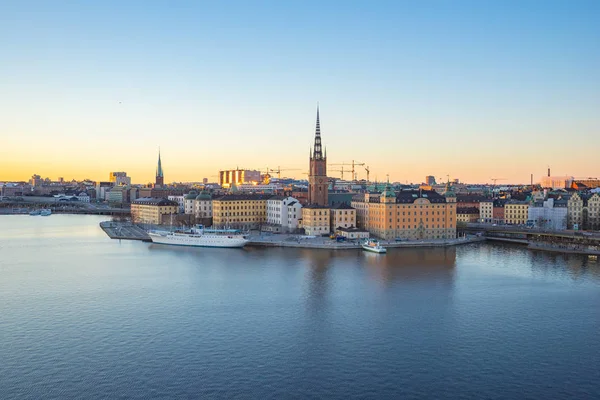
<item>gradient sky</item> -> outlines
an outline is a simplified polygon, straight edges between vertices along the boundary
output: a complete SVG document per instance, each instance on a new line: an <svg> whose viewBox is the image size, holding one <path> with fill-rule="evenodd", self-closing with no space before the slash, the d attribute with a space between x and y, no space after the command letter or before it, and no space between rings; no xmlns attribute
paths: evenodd
<svg viewBox="0 0 600 400"><path fill-rule="evenodd" d="M600 176L600 1L381 1L345 2L301 1L237 2L215 1L24 1L0 1L0 180L25 180L35 173L50 177L107 180L109 171L127 171L136 183L153 181L159 145L161 149L166 181L215 180L219 168L299 168L284 175L301 176L308 168L308 152L313 140L316 102L320 102L323 142L327 147L330 164L358 160L371 166L371 179L422 182L425 175L456 178L470 182L489 182L491 177L507 179L501 182L528 182L531 172L537 181L550 164L553 175Z"/></svg>

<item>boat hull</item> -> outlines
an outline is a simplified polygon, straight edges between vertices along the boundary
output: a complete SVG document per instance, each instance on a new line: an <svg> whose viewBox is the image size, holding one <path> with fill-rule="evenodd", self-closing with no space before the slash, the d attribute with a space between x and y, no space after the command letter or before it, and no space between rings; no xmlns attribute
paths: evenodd
<svg viewBox="0 0 600 400"><path fill-rule="evenodd" d="M194 237L189 237L184 235L178 236L168 235L164 235L153 233L148 233L153 243L168 245L172 245L194 247L232 248L242 248L247 244L248 240L242 237L238 237L234 236L230 237L223 237L219 235L205 235Z"/></svg>
<svg viewBox="0 0 600 400"><path fill-rule="evenodd" d="M362 245L362 248L366 251L372 252L374 253L383 254L387 252L387 250L386 249L382 247L378 248L371 247L367 245Z"/></svg>

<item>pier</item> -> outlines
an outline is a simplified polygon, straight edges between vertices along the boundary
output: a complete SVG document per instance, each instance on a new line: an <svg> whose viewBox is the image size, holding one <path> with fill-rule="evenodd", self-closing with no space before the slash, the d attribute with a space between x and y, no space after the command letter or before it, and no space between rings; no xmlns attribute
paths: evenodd
<svg viewBox="0 0 600 400"><path fill-rule="evenodd" d="M106 221L100 223L100 226L107 235L112 239L136 240L141 241L150 242L151 240L145 230L140 227L129 222Z"/></svg>

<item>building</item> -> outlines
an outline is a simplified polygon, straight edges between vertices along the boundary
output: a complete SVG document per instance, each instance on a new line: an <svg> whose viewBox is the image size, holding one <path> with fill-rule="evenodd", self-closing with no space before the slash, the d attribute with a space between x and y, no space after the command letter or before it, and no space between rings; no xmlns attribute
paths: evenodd
<svg viewBox="0 0 600 400"><path fill-rule="evenodd" d="M261 228L262 225L266 223L266 202L272 195L252 194L230 194L214 198L212 202L213 222L213 227L222 228L253 229Z"/></svg>
<svg viewBox="0 0 600 400"><path fill-rule="evenodd" d="M480 221L480 211L475 207L457 207L456 214L456 222L462 224L472 223Z"/></svg>
<svg viewBox="0 0 600 400"><path fill-rule="evenodd" d="M506 224L523 225L527 223L528 218L528 214L529 202L525 201L517 200L510 200L505 203L504 212L504 220Z"/></svg>
<svg viewBox="0 0 600 400"><path fill-rule="evenodd" d="M161 160L160 149L159 151L158 158L158 162L156 172L155 185L156 187L160 187L164 185L164 175Z"/></svg>
<svg viewBox="0 0 600 400"><path fill-rule="evenodd" d="M99 200L105 200L106 198L106 192L112 188L114 183L110 182L97 182L96 187L96 198Z"/></svg>
<svg viewBox="0 0 600 400"><path fill-rule="evenodd" d="M543 188L560 189L571 188L574 180L573 176L552 176L548 175L548 176L542 178L540 182L541 187Z"/></svg>
<svg viewBox="0 0 600 400"><path fill-rule="evenodd" d="M40 175L34 174L30 180L29 182L31 186L36 187L41 186L44 182Z"/></svg>
<svg viewBox="0 0 600 400"><path fill-rule="evenodd" d="M271 226L273 231L285 231L292 232L297 229L302 218L302 205L294 197L277 196L267 199L267 224Z"/></svg>
<svg viewBox="0 0 600 400"><path fill-rule="evenodd" d="M316 130L315 132L314 147L310 156L309 171L308 205L328 206L328 192L329 184L327 176L327 163L326 150L323 152L321 140L319 114L319 109L317 106Z"/></svg>
<svg viewBox="0 0 600 400"><path fill-rule="evenodd" d="M368 231L360 228L352 227L354 228L340 228L336 229L335 234L338 236L340 236L344 237L348 239L362 239L369 238L370 235Z"/></svg>
<svg viewBox="0 0 600 400"><path fill-rule="evenodd" d="M457 208L469 208L474 207L479 209L481 202L489 201L489 199L483 196L479 195L474 195L470 194L464 195L457 194L456 199L457 197Z"/></svg>
<svg viewBox="0 0 600 400"><path fill-rule="evenodd" d="M492 223L499 224L504 224L505 218L505 206L506 200L498 199L497 199L493 201L493 210Z"/></svg>
<svg viewBox="0 0 600 400"><path fill-rule="evenodd" d="M184 207L183 213L189 215L193 215L195 212L195 201L199 193L195 190L191 190L189 193L184 196L184 201L183 199Z"/></svg>
<svg viewBox="0 0 600 400"><path fill-rule="evenodd" d="M213 217L212 206L212 198L211 194L207 191L201 191L195 199L194 204L194 214L197 219L207 219Z"/></svg>
<svg viewBox="0 0 600 400"><path fill-rule="evenodd" d="M330 212L331 220L330 226L331 232L335 232L339 228L356 228L356 210L352 207L346 203L341 203L334 206L330 208Z"/></svg>
<svg viewBox="0 0 600 400"><path fill-rule="evenodd" d="M456 197L452 191L448 191L445 197L433 191L421 190L403 190L396 194L388 184L383 192L378 196L365 195L365 202L368 206L368 217L365 228L373 235L388 240L398 238L411 240L434 239L450 239L456 237ZM352 203L358 205L356 199Z"/></svg>
<svg viewBox="0 0 600 400"><path fill-rule="evenodd" d="M115 186L130 186L131 184L131 178L127 176L127 172L110 172L109 175L109 182L110 182Z"/></svg>
<svg viewBox="0 0 600 400"><path fill-rule="evenodd" d="M224 188L230 188L233 184L238 185L249 184L256 184L261 182L261 175L260 171L256 170L240 169L235 169L233 170L225 170L219 171L219 185Z"/></svg>
<svg viewBox="0 0 600 400"><path fill-rule="evenodd" d="M315 204L311 204L302 208L302 226L304 229L306 235L322 235L330 233L330 212L329 207Z"/></svg>
<svg viewBox="0 0 600 400"><path fill-rule="evenodd" d="M528 209L528 223L540 228L555 230L563 230L567 228L568 212L568 200L557 200L553 198L549 198L546 200L538 200L531 203Z"/></svg>
<svg viewBox="0 0 600 400"><path fill-rule="evenodd" d="M436 185L436 181L434 176L426 176L425 180L425 184L429 186L431 186Z"/></svg>
<svg viewBox="0 0 600 400"><path fill-rule="evenodd" d="M481 201L479 204L479 222L486 223L492 223L494 218L493 215L494 205L494 201L490 199L491 200Z"/></svg>
<svg viewBox="0 0 600 400"><path fill-rule="evenodd" d="M577 179L572 182L571 188L577 190L586 190L598 188L600 187L600 179L594 178L589 178L585 179Z"/></svg>
<svg viewBox="0 0 600 400"><path fill-rule="evenodd" d="M600 230L600 195L597 193L591 194L575 193L569 198L567 205L567 225L568 229L581 230Z"/></svg>
<svg viewBox="0 0 600 400"><path fill-rule="evenodd" d="M131 212L132 222L136 223L153 224L161 224L164 215L169 215L173 216L177 214L179 205L175 202L162 198L141 198L133 201L131 205Z"/></svg>
<svg viewBox="0 0 600 400"><path fill-rule="evenodd" d="M107 196L106 200L112 205L119 205L128 204L130 201L129 195L130 193L130 188L127 186L115 186L110 189L110 191L106 192Z"/></svg>
<svg viewBox="0 0 600 400"><path fill-rule="evenodd" d="M185 213L185 195L168 195L167 198L168 200L177 202L179 208L178 213L182 213L181 214Z"/></svg>

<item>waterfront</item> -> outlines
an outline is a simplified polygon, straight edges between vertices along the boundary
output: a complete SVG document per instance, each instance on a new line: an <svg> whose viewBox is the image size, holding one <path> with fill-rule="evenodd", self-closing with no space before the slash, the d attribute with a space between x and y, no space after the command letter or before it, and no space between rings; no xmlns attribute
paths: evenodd
<svg viewBox="0 0 600 400"><path fill-rule="evenodd" d="M140 242L110 240L97 224L106 217L57 215L49 217L0 216L0 392L2 398L270 398L522 398L583 399L600 397L600 312L600 264L581 256L535 252L518 245L476 244L445 248L391 249L386 256L351 250L341 251L271 248L225 249L174 248Z"/></svg>

